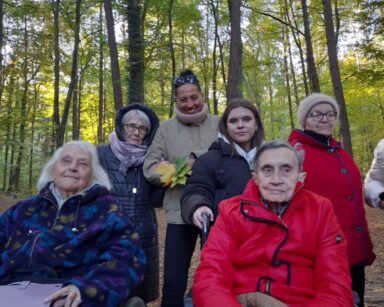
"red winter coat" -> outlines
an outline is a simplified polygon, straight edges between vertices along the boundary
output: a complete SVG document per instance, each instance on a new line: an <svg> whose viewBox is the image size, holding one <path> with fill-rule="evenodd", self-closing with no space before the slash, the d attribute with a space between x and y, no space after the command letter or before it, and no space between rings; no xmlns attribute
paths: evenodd
<svg viewBox="0 0 384 307"><path fill-rule="evenodd" d="M373 245L369 235L365 214L362 190L362 183L359 170L353 160L346 151L341 148L340 144L332 138L329 147L301 131L297 130L293 130L289 138L291 144L304 150L304 159L303 168L307 175L305 182L305 186L312 191L328 198L332 201L338 221L348 240L348 254L351 267L371 264L375 258L373 251Z"/></svg>
<svg viewBox="0 0 384 307"><path fill-rule="evenodd" d="M345 238L340 228L329 200L305 189L299 183L290 204L280 219L276 214L266 208L260 200L257 186L251 178L242 195L220 202L219 214L202 251L201 261L195 273L193 288L193 296L194 306L218 306L222 307L241 306L236 300L237 295L256 291L266 293L291 306L347 307L352 305L352 294Z"/></svg>

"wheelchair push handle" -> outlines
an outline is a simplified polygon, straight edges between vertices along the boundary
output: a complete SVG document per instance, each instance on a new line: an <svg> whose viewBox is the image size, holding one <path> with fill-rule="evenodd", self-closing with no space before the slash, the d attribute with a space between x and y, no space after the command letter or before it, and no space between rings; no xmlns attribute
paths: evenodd
<svg viewBox="0 0 384 307"><path fill-rule="evenodd" d="M202 218L202 225L201 242L202 247L203 245L206 241L208 237L208 235L210 228L210 214L206 212L203 212L201 216Z"/></svg>

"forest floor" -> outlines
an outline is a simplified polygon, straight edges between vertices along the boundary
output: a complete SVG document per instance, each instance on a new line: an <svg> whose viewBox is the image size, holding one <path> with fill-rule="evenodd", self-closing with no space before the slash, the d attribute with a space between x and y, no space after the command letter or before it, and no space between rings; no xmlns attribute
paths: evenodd
<svg viewBox="0 0 384 307"><path fill-rule="evenodd" d="M374 250L377 256L377 257L373 265L366 268L366 292L365 296L366 302L365 307L384 307L384 210L377 210L367 207L366 208L366 213L371 236L374 244ZM162 209L156 209L157 216L159 224L160 260L160 282L161 284L163 271L162 263L164 247L164 241L166 226L164 217L164 213ZM0 195L0 212L18 201L16 198ZM197 247L192 259L188 289L190 286L192 281L193 273L199 261L199 250ZM156 307L160 306L160 298L158 300L152 303L148 304L148 307Z"/></svg>

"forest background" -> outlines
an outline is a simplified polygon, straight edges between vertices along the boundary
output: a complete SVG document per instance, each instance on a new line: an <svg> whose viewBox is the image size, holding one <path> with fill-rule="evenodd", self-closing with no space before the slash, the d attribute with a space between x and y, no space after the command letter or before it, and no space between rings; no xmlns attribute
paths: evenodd
<svg viewBox="0 0 384 307"><path fill-rule="evenodd" d="M297 127L296 114L298 102L311 92L322 92L336 97L341 107L341 124L336 136L347 150L352 153L363 175L369 169L375 144L383 137L384 117L384 78L383 1L331 0L242 0L121 0L117 1L77 0L0 0L0 190L11 192L32 192L43 165L57 147L71 139L82 139L97 145L108 141L108 135L114 128L114 112L125 104L135 102L144 103L155 110L161 120L173 116L174 100L172 93L172 81L179 72L186 68L192 69L199 78L211 113L220 114L230 99L237 96L242 96L254 102L260 110L266 131L266 139L286 139L291 129Z"/></svg>

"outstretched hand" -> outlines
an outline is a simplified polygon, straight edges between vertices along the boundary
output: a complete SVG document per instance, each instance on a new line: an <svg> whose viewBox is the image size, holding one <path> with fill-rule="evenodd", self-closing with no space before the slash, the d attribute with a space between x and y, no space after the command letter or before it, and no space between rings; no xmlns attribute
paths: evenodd
<svg viewBox="0 0 384 307"><path fill-rule="evenodd" d="M82 301L81 297L81 293L77 286L73 285L69 285L65 287L64 287L47 297L44 301L44 303L52 304L53 307L76 307L80 305Z"/></svg>

